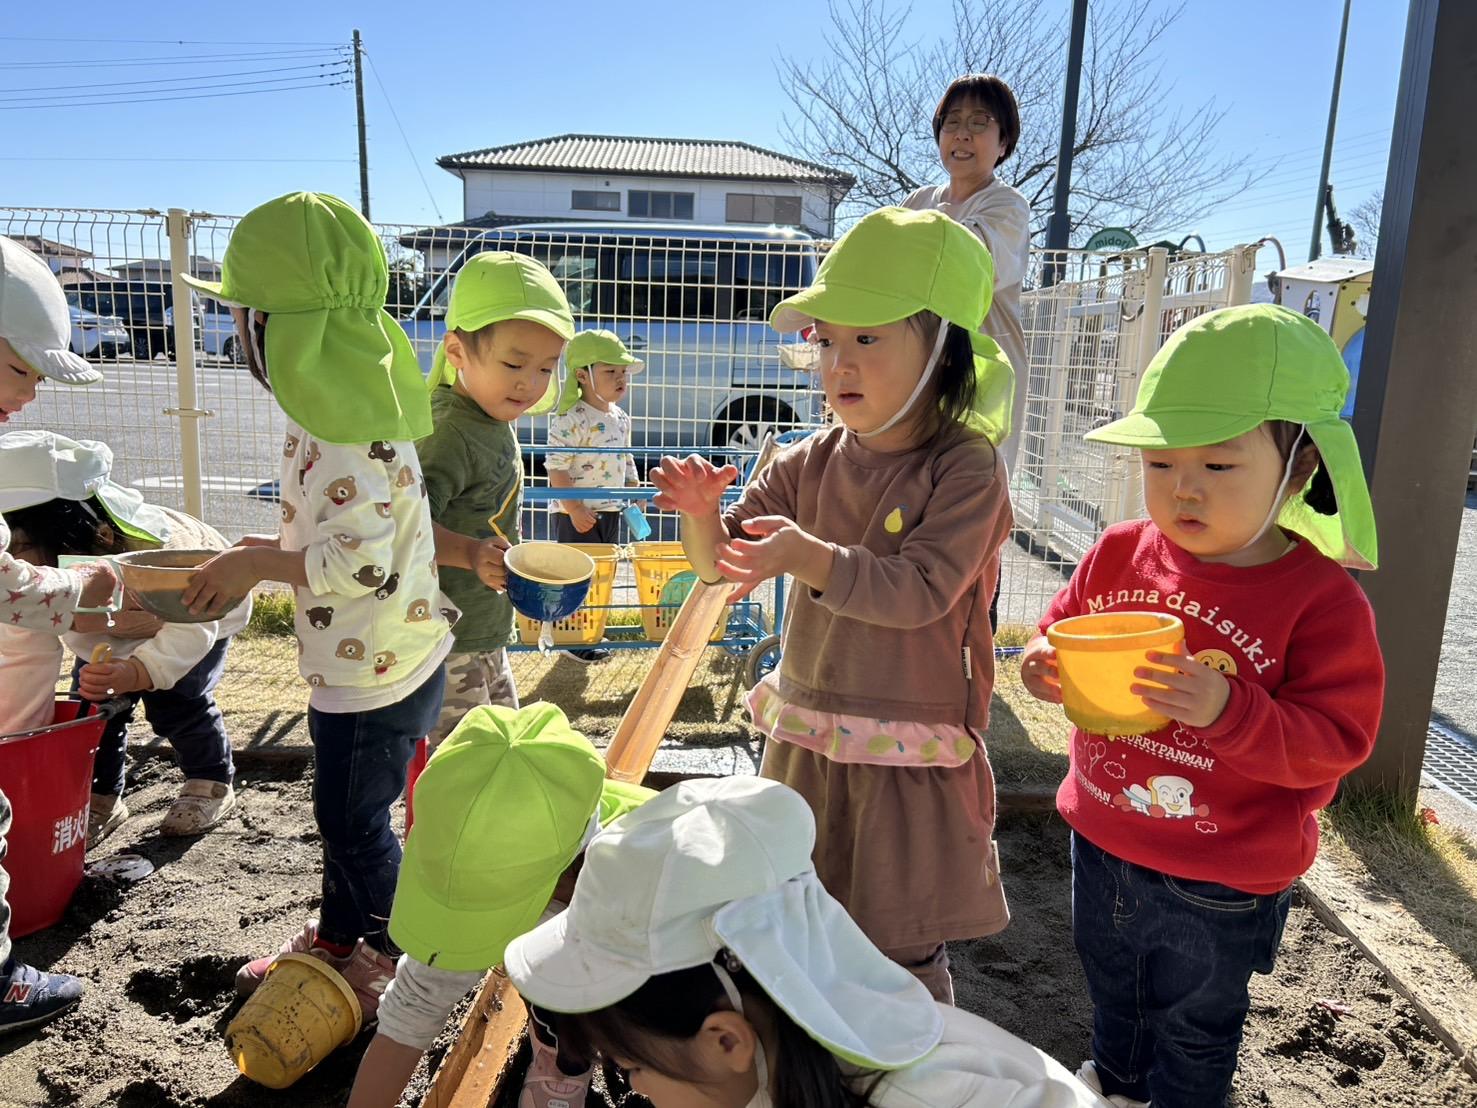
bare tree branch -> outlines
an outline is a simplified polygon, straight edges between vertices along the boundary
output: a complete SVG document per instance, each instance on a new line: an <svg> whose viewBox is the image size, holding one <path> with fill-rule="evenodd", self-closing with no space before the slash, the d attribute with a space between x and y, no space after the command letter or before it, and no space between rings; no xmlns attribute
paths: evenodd
<svg viewBox="0 0 1477 1108"><path fill-rule="evenodd" d="M898 203L921 184L944 179L931 129L932 111L950 80L965 72L995 72L1011 84L1021 109L1022 133L1014 155L1001 166L1000 176L1023 192L1033 207L1033 235L1043 235L1054 188L1067 34L1065 16L1040 0L952 0L953 29L929 43L908 35L911 7L889 7L888 0L830 0L826 59L804 64L782 56L777 73L793 108L782 123L786 140L802 156L849 171L858 181L839 214L850 219L883 204ZM1175 88L1155 59L1184 7L1156 12L1154 0L1102 0L1090 6L1069 207L1075 241L1102 224L1120 224L1141 233L1185 231L1217 205L1244 192L1255 179L1246 156L1226 156L1216 149L1216 133L1226 112L1212 100L1187 105L1174 99Z"/></svg>
<svg viewBox="0 0 1477 1108"><path fill-rule="evenodd" d="M1350 213L1348 220L1356 229L1358 245L1356 256L1363 258L1373 258L1376 252L1384 200L1383 189L1379 189L1353 208Z"/></svg>

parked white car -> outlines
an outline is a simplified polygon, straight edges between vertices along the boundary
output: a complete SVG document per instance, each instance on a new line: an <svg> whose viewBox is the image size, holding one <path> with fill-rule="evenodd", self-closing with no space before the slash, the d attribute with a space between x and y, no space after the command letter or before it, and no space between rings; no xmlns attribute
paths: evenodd
<svg viewBox="0 0 1477 1108"><path fill-rule="evenodd" d="M72 301L73 294L68 293L71 328L70 346L73 352L93 361L111 361L128 356L131 351L131 339L121 320L115 317L98 315L82 308Z"/></svg>
<svg viewBox="0 0 1477 1108"><path fill-rule="evenodd" d="M206 355L239 364L244 362L233 318L228 308L209 298L202 298L197 301L197 330L200 337L200 345Z"/></svg>

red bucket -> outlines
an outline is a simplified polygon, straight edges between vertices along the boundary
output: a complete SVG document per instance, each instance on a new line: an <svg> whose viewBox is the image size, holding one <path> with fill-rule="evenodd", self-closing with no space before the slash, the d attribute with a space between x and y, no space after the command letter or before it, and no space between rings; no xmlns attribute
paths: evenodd
<svg viewBox="0 0 1477 1108"><path fill-rule="evenodd" d="M14 813L4 865L12 880L8 897L12 913L9 933L16 938L53 925L61 916L82 879L93 759L108 717L98 706L77 700L57 698L52 726L14 734L0 735L0 784Z"/></svg>

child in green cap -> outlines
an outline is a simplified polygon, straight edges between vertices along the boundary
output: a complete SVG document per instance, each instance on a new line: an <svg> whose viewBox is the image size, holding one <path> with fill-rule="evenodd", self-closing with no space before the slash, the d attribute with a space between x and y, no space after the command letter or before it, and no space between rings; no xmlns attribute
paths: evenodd
<svg viewBox="0 0 1477 1108"><path fill-rule="evenodd" d="M307 723L314 748L314 813L323 842L324 870L320 915L282 947L320 957L336 967L358 994L366 1022L371 1020L399 953L386 930L402 850L390 823L390 807L403 791L412 750L437 719L454 611L440 596L432 531L414 440L430 432L430 409L414 352L400 326L384 311L388 274L385 250L374 229L353 207L332 196L297 192L263 204L241 219L225 252L220 283L185 278L209 296L231 305L249 371L269 391L288 418L279 483L282 523L280 535L247 537L197 570L182 597L195 613L208 612L268 579L296 586L295 624L301 673L311 689ZM276 955L266 955L240 968L237 988L249 993L259 984Z"/></svg>
<svg viewBox="0 0 1477 1108"><path fill-rule="evenodd" d="M1317 812L1333 798L1339 780L1369 756L1380 718L1384 677L1371 606L1343 566L1371 570L1377 562L1374 520L1353 433L1339 417L1349 377L1336 346L1315 322L1277 305L1251 305L1213 311L1181 327L1150 362L1131 414L1089 434L1087 439L1140 450L1148 518L1108 528L1052 603L1022 661L1023 680L1038 699L1061 702L1055 653L1043 633L1056 620L1101 611L1153 611L1178 616L1186 632L1182 651L1148 656L1173 671L1139 669L1133 693L1172 722L1157 733L1112 741L1076 730L1057 806L1073 830L1073 929L1094 1007L1092 1055L1079 1074L1118 1105L1219 1106L1231 1088L1253 972L1271 973L1295 881L1313 862L1318 840Z"/></svg>
<svg viewBox="0 0 1477 1108"><path fill-rule="evenodd" d="M617 488L641 483L633 455L615 452L631 446L631 422L619 403L627 391L629 376L642 371L643 363L629 353L617 335L607 329L578 332L565 351L565 373L556 410L549 418L547 469L552 488ZM618 544L621 540L622 503L614 500L573 500L556 501L553 532L558 542ZM567 650L567 654L587 664L608 660L610 651L597 648ZM601 452L585 453L554 448L593 448Z"/></svg>
<svg viewBox="0 0 1477 1108"><path fill-rule="evenodd" d="M552 900L561 877L597 831L656 794L651 790L606 779L603 758L554 705L537 703L520 709L485 705L469 711L431 759L416 784L416 818L407 844L389 927L405 952L379 1011L379 1029L360 1066L348 1108L393 1108L425 1050L431 1045L459 1001L503 956L507 943L563 907ZM592 1068L590 1059L561 1056L547 1018L530 1022L533 1057L518 1108L553 1108L584 1105Z"/></svg>
<svg viewBox="0 0 1477 1108"><path fill-rule="evenodd" d="M546 267L532 258L512 252L486 252L469 259L453 283L442 348L437 350L430 377L433 433L418 443L443 572L442 587L464 615L455 628L455 643L446 661L446 688L440 715L429 739L434 749L473 706L492 704L518 705L517 691L505 649L514 635L514 612L504 592L503 550L518 540L523 469L513 424L521 415L547 412L555 397L549 390L565 345L575 330L566 296Z"/></svg>
<svg viewBox="0 0 1477 1108"><path fill-rule="evenodd" d="M755 687L748 702L755 726L770 738L760 772L800 791L816 811L816 870L875 945L919 976L940 1001L953 998L944 942L995 933L1009 920L993 844L994 785L984 743L993 678L993 640L988 611L1012 515L995 446L1007 434L1014 378L995 341L978 331L992 296L990 252L971 232L940 212L884 208L860 220L830 251L810 288L779 303L770 322L782 334L813 326L824 390L838 422L781 454L726 512L718 499L737 471L698 458L666 459L652 473L659 507L682 512L683 544L704 580L727 578L747 588L782 573L803 583L787 613L781 667Z"/></svg>

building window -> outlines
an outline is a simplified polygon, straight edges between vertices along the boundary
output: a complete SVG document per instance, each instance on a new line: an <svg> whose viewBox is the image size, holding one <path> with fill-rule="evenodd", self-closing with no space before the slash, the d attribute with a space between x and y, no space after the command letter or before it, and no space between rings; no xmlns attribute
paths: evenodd
<svg viewBox="0 0 1477 1108"><path fill-rule="evenodd" d="M620 211L620 193L616 191L572 190L571 208L579 210L614 211Z"/></svg>
<svg viewBox="0 0 1477 1108"><path fill-rule="evenodd" d="M732 223L775 224L785 226L798 226L802 219L802 198L798 196L776 196L729 193L726 199L726 221Z"/></svg>
<svg viewBox="0 0 1477 1108"><path fill-rule="evenodd" d="M627 212L630 217L637 218L689 220L694 218L695 193L640 190L629 190L627 196Z"/></svg>

